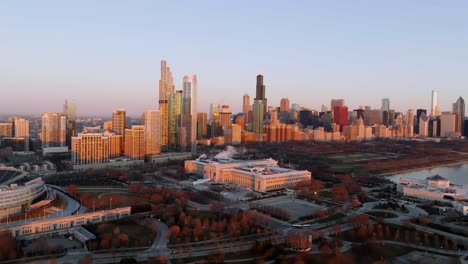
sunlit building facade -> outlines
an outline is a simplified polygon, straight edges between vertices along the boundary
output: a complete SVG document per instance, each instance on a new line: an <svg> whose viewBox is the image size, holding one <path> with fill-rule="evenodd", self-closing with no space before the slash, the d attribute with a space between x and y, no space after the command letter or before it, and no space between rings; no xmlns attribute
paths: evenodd
<svg viewBox="0 0 468 264"><path fill-rule="evenodd" d="M125 147L124 152L126 157L132 159L144 159L146 151L145 138L145 127L140 125L141 126L135 126L135 125L130 128L125 130Z"/></svg>

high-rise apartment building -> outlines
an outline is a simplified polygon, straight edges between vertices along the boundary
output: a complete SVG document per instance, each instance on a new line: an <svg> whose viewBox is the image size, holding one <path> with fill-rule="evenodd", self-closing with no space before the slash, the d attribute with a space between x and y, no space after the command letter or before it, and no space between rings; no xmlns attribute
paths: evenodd
<svg viewBox="0 0 468 264"><path fill-rule="evenodd" d="M207 113L204 113L201 112L197 113L197 139L201 139L206 137L208 133L207 134L208 117Z"/></svg>
<svg viewBox="0 0 468 264"><path fill-rule="evenodd" d="M267 100L266 96L265 87L263 80L263 75L257 75L256 88L256 95L255 100L262 100L262 104L264 108L263 111L264 115L267 111Z"/></svg>
<svg viewBox="0 0 468 264"><path fill-rule="evenodd" d="M169 128L168 135L168 149L176 149L178 144L178 135L179 129L181 125L182 103L182 98L183 90L177 90L169 95L168 116L168 130ZM162 130L162 125L161 128Z"/></svg>
<svg viewBox="0 0 468 264"><path fill-rule="evenodd" d="M12 137L13 135L13 127L12 123L8 122L9 123L0 123L0 138L3 137Z"/></svg>
<svg viewBox="0 0 468 264"><path fill-rule="evenodd" d="M109 137L102 135L104 134L97 133L81 134L81 133L77 136L71 138L71 160L74 165L91 164L108 162L110 157L109 144L110 146Z"/></svg>
<svg viewBox="0 0 468 264"><path fill-rule="evenodd" d="M161 116L161 146L163 150L167 150L169 143L169 104L168 99L169 101L169 95L174 92L175 88L171 71L167 64L166 60L161 60L161 78L159 82L159 108Z"/></svg>
<svg viewBox="0 0 468 264"><path fill-rule="evenodd" d="M126 157L132 159L144 159L146 151L145 138L145 127L141 125L137 126L133 125L130 129L125 129L125 147L124 152Z"/></svg>
<svg viewBox="0 0 468 264"><path fill-rule="evenodd" d="M24 138L24 145L25 143L24 149L25 151L29 151L29 147L30 129L30 121L22 118L14 117L13 119L12 117L13 131L13 136L16 138Z"/></svg>
<svg viewBox="0 0 468 264"><path fill-rule="evenodd" d="M282 98L280 102L280 112L289 112L290 108L290 103L288 98Z"/></svg>
<svg viewBox="0 0 468 264"><path fill-rule="evenodd" d="M156 155L161 153L161 116L159 110L146 110L143 114L141 118L142 124L144 127L145 155Z"/></svg>
<svg viewBox="0 0 468 264"><path fill-rule="evenodd" d="M119 135L124 135L124 133L126 126L126 110L124 109L118 109L112 112L112 131Z"/></svg>
<svg viewBox="0 0 468 264"><path fill-rule="evenodd" d="M183 79L182 112L182 126L185 127L186 133L185 142L186 140L186 146L192 146L192 151L196 148L197 126L197 87L198 87L196 75L186 75Z"/></svg>
<svg viewBox="0 0 468 264"><path fill-rule="evenodd" d="M61 148L66 147L66 117L64 113L51 113L47 112L42 114L42 120L41 135L42 147L43 149L48 148ZM59 152L63 152L60 149ZM43 152L46 153L47 151Z"/></svg>
<svg viewBox="0 0 468 264"><path fill-rule="evenodd" d="M435 117L440 115L440 110L438 104L438 90L436 89L434 90L432 90L431 105L431 117Z"/></svg>
<svg viewBox="0 0 468 264"><path fill-rule="evenodd" d="M456 102L456 103L453 104L453 110L452 112L456 115L456 119L455 132L461 134L459 135L464 135L464 130L465 110L465 103L463 98L461 97L459 97Z"/></svg>

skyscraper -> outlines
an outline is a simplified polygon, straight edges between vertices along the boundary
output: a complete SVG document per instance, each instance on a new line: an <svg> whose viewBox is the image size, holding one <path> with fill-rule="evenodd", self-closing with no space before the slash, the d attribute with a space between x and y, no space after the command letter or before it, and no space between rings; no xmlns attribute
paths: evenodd
<svg viewBox="0 0 468 264"><path fill-rule="evenodd" d="M183 87L182 123L183 127L185 127L186 133L185 142L186 140L186 146L192 146L192 151L196 148L197 125L197 79L196 75L186 75L183 79Z"/></svg>
<svg viewBox="0 0 468 264"><path fill-rule="evenodd" d="M29 124L30 126L29 120L24 119L22 118L16 117L12 119L13 126L13 136L16 138L24 138L25 145L24 149L25 151L29 151L29 145L30 131Z"/></svg>
<svg viewBox="0 0 468 264"><path fill-rule="evenodd" d="M160 145L161 141L161 118L159 110L146 110L143 114L141 120L144 127L145 152L146 155L155 155L161 153L161 147Z"/></svg>
<svg viewBox="0 0 468 264"><path fill-rule="evenodd" d="M265 90L265 86L263 82L263 75L257 75L256 90L256 95L255 100L262 100L262 104L264 108L263 111L264 115L267 111L267 102Z"/></svg>
<svg viewBox="0 0 468 264"><path fill-rule="evenodd" d="M67 144L70 148L71 146L71 137L74 137L76 134L76 105L74 101L72 100L66 100L63 107L63 112L65 113L67 120L67 129L66 134L67 140L66 138Z"/></svg>
<svg viewBox="0 0 468 264"><path fill-rule="evenodd" d="M348 107L344 106L338 106L333 109L334 114L334 123L340 125L342 128L342 126L346 126L349 124L348 119Z"/></svg>
<svg viewBox="0 0 468 264"><path fill-rule="evenodd" d="M64 113L49 113L47 112L42 114L42 118L41 137L43 152L45 154L50 151L46 149L55 148L61 148L51 151L54 152L63 152L67 151L66 144L66 117Z"/></svg>
<svg viewBox="0 0 468 264"><path fill-rule="evenodd" d="M280 112L288 112L290 109L290 103L288 98L282 98L280 102Z"/></svg>
<svg viewBox="0 0 468 264"><path fill-rule="evenodd" d="M335 107L338 107L345 106L345 100L343 99L331 99L331 105L330 103L331 107L331 111L334 111Z"/></svg>
<svg viewBox="0 0 468 264"><path fill-rule="evenodd" d="M440 110L438 104L438 90L436 89L434 90L432 90L431 107L431 115L432 117L439 116L440 114Z"/></svg>
<svg viewBox="0 0 468 264"><path fill-rule="evenodd" d="M254 101L253 108L253 132L258 135L257 136L259 139L261 134L263 134L263 128L264 110L265 108L263 104L263 100L259 99L255 99Z"/></svg>
<svg viewBox="0 0 468 264"><path fill-rule="evenodd" d="M248 114L251 110L250 97L247 93L243 95L243 105L242 109L243 113Z"/></svg>
<svg viewBox="0 0 468 264"><path fill-rule="evenodd" d="M124 135L124 131L126 126L126 110L124 109L118 109L112 112L112 129L116 134L120 135Z"/></svg>
<svg viewBox="0 0 468 264"><path fill-rule="evenodd" d="M456 119L455 132L460 133L460 135L464 135L464 130L465 110L465 103L463 98L461 97L459 97L456 102L456 103L453 104L453 113L456 114Z"/></svg>
<svg viewBox="0 0 468 264"><path fill-rule="evenodd" d="M175 88L173 80L172 74L169 67L167 67L167 63L164 59L161 62L161 78L159 82L159 108L161 116L161 146L163 150L167 149L169 142L169 107L168 105L169 95L174 92Z"/></svg>
<svg viewBox="0 0 468 264"><path fill-rule="evenodd" d="M381 122L386 125L390 124L389 123L390 115L390 99L388 98L384 98L382 99L381 112Z"/></svg>
<svg viewBox="0 0 468 264"><path fill-rule="evenodd" d="M223 128L225 126L229 126L232 124L231 117L232 113L228 105L223 105L219 113L220 117L220 124Z"/></svg>
<svg viewBox="0 0 468 264"><path fill-rule="evenodd" d="M168 149L176 149L178 144L178 130L181 125L182 103L182 98L183 90L176 90L174 93L170 93L169 97L168 112L169 110L168 117Z"/></svg>
<svg viewBox="0 0 468 264"><path fill-rule="evenodd" d="M452 136L455 131L456 123L456 115L450 112L442 112L440 118L441 127L440 128L440 136L443 137L448 137Z"/></svg>
<svg viewBox="0 0 468 264"><path fill-rule="evenodd" d="M207 113L201 112L200 111L197 115L197 139L201 139L207 136L207 128L208 122L207 117Z"/></svg>

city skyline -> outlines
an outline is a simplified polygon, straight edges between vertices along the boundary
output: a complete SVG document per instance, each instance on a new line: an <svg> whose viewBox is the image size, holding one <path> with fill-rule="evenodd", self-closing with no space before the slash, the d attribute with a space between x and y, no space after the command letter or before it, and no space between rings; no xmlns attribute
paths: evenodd
<svg viewBox="0 0 468 264"><path fill-rule="evenodd" d="M233 3L166 3L157 5L151 2L143 2L138 6L122 3L112 5L93 3L93 11L89 11L86 4L76 5L50 1L43 4L32 3L26 8L14 2L0 4L0 31L4 37L0 51L3 66L0 72L0 87L8 92L9 99L0 106L0 114L22 115L61 111L63 99L75 99L78 116L110 116L113 110L125 107L130 117L138 117L147 109L158 109L158 84L161 59L168 60L173 71L175 89L182 89L182 76L192 73L198 75L198 110L207 113L210 104L229 105L233 112L242 112L242 94L255 95L255 82L251 76L262 74L266 78L268 104L279 106L281 98L288 97L291 102L317 110L333 98L344 98L350 110L364 104L379 109L381 98L390 98L393 109L403 112L416 108L430 109L432 90L438 89L440 111L449 111L458 97L467 98L466 89L467 78L463 72L467 67L468 56L464 49L468 43L465 12L468 7L467 3L454 1L444 6L436 2L411 2L374 3L366 1L353 5L346 3L301 3L285 7L279 2ZM169 33L161 22L167 18L174 25ZM196 48L181 42L182 37L197 42ZM202 19L193 22L193 7ZM167 10L154 17L153 10ZM355 11L355 16L349 16L348 7ZM131 19L121 19L127 13ZM237 20L241 13L245 21ZM293 41L301 36L302 42ZM20 11L25 16L16 16ZM255 16L263 9L261 16Z"/></svg>

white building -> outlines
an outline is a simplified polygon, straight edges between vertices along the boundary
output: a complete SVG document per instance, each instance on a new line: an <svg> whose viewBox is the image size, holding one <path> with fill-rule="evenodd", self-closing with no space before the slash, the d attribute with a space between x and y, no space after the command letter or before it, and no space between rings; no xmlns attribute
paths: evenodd
<svg viewBox="0 0 468 264"><path fill-rule="evenodd" d="M289 188L293 187L298 183L311 180L311 172L307 171L298 171L279 167L274 159L254 160L235 160L231 159L215 160L208 160L198 159L185 161L185 171L199 174L218 182L226 182L233 183L246 188L256 191L263 192L285 188Z"/></svg>

